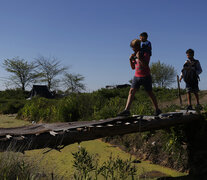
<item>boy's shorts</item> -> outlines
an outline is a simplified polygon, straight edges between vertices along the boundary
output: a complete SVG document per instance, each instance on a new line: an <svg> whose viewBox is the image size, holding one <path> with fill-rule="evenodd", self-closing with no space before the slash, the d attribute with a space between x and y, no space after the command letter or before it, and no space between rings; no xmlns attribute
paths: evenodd
<svg viewBox="0 0 207 180"><path fill-rule="evenodd" d="M141 85L144 87L145 91L152 91L152 78L150 74L149 76L143 77L138 77L134 76L134 79L133 77L131 88L138 89L139 89Z"/></svg>
<svg viewBox="0 0 207 180"><path fill-rule="evenodd" d="M193 84L187 84L186 82L186 91L192 93L198 93L199 91L198 82Z"/></svg>

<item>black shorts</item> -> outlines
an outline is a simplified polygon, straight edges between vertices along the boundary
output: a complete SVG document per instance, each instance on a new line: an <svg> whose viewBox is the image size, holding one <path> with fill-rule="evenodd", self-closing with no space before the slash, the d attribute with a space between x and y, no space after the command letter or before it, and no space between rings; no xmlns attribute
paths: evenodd
<svg viewBox="0 0 207 180"><path fill-rule="evenodd" d="M186 83L186 91L189 92L194 93L198 93L199 92L198 81L192 84L190 84Z"/></svg>
<svg viewBox="0 0 207 180"><path fill-rule="evenodd" d="M141 85L144 87L145 91L152 91L152 78L150 74L149 76L143 77L135 77L134 75L134 79L133 77L131 88L138 89L139 89Z"/></svg>

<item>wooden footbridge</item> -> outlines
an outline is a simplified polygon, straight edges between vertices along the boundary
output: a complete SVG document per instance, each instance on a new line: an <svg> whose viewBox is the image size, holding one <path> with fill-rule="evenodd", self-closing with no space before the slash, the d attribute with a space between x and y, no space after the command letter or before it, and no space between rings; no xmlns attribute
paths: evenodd
<svg viewBox="0 0 207 180"><path fill-rule="evenodd" d="M162 114L157 117L153 116L145 116L135 115L131 117L118 117L95 121L83 121L59 123L52 123L32 124L32 125L13 128L0 128L0 151L18 151L23 152L27 150L37 149L49 147L50 148L59 150L63 148L64 146L78 142L91 140L101 138L108 136L121 135L131 133L148 131L153 130L161 129L185 123L189 123L195 120L198 120L200 116L194 111L181 111L179 112L173 112L165 114Z"/></svg>

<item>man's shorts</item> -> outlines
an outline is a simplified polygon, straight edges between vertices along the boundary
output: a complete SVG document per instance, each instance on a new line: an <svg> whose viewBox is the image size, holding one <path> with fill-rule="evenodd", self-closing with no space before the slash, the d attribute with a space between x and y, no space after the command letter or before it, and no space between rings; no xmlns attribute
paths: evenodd
<svg viewBox="0 0 207 180"><path fill-rule="evenodd" d="M192 93L198 93L199 92L198 81L197 83L191 84L186 83L186 91Z"/></svg>
<svg viewBox="0 0 207 180"><path fill-rule="evenodd" d="M141 85L144 87L145 91L152 91L152 78L150 74L149 76L143 77L138 77L134 76L134 79L133 77L131 88L138 89L139 89Z"/></svg>

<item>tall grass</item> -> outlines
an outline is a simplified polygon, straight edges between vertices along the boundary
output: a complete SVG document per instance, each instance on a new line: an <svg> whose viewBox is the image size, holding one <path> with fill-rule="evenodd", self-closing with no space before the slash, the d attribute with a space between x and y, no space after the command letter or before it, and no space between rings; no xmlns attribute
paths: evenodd
<svg viewBox="0 0 207 180"><path fill-rule="evenodd" d="M63 178L64 177L60 177L52 172L50 172L46 169L41 168L38 161L25 156L23 154L11 152L7 151L9 152L6 152L0 153L0 179L3 180L38 180L42 179L43 180L50 180L48 179L57 180L62 180Z"/></svg>
<svg viewBox="0 0 207 180"><path fill-rule="evenodd" d="M123 110L125 106L127 100L129 88L123 89L110 89L112 90L105 89L101 89L92 93L72 94L67 97L60 99L34 98L30 101L27 101L23 108L18 111L18 117L24 119L28 119L32 121L37 121L53 122L60 121L64 122L71 121L81 121L97 119L107 118L116 116L119 112ZM150 115L154 113L151 102L149 98L144 91L140 90L136 95L131 110L132 114L143 114ZM160 102L161 101L172 99L177 97L177 91L173 89L161 89L157 88L154 90Z"/></svg>

